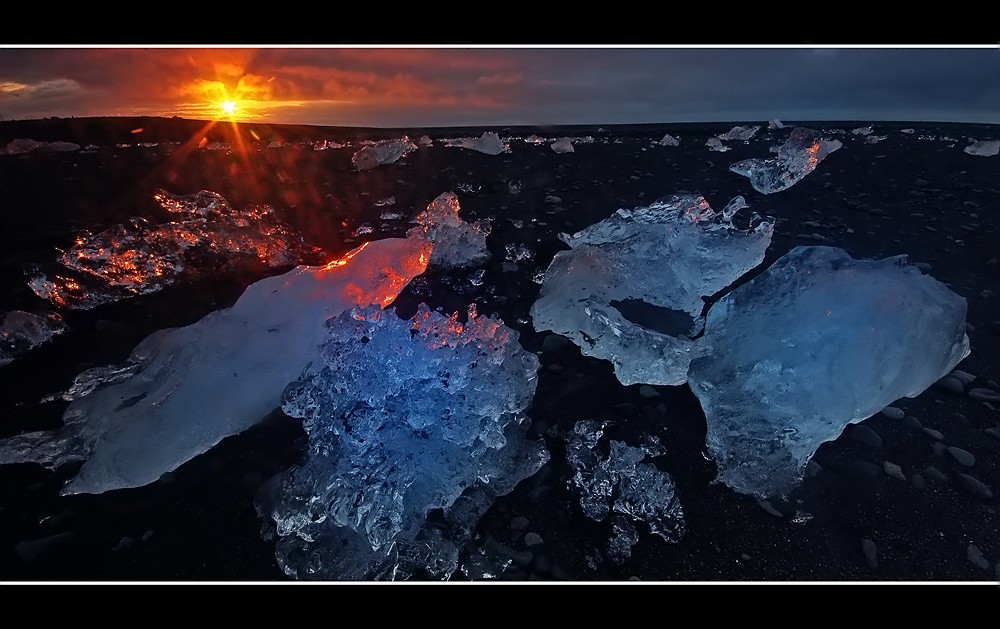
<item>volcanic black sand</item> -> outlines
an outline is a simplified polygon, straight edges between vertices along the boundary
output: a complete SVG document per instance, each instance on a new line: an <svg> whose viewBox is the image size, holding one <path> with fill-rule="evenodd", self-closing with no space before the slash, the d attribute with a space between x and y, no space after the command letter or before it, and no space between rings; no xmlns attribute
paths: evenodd
<svg viewBox="0 0 1000 629"><path fill-rule="evenodd" d="M0 123L0 148L16 138L79 143L82 150L0 155L0 309L39 312L51 307L27 288L27 266L52 263L83 228L94 232L136 216L165 220L151 196L158 187L179 195L211 189L236 207L265 202L321 252L307 263L333 259L368 238L401 237L415 214L444 191L457 193L465 220L491 220L483 286L470 286L467 272L428 276L410 285L395 304L407 317L421 300L451 313L476 300L480 313L497 313L542 360L530 434L545 441L552 460L485 514L472 545L506 567L499 580L642 581L996 581L1000 572L1000 445L997 407L939 386L895 403L908 419L876 415L819 448L807 478L789 498L764 504L714 483L715 467L705 450L706 419L687 386L646 388L619 385L608 362L582 356L573 344L533 330L528 312L540 289L533 279L564 246L556 236L679 191L701 192L718 211L736 194L744 195L752 211L779 218L766 260L747 280L799 243L841 246L857 259L906 254L967 299L972 353L957 367L977 377L963 388L996 388L1000 378L1000 217L1000 158L964 154L970 139L999 138L999 127L921 123L874 123L875 144L849 131L869 122L809 122L845 143L792 189L762 196L727 166L740 159L769 156L768 147L782 142L789 130L764 131L724 153L709 151L704 140L735 124L382 130L216 124L176 119L81 119ZM150 487L60 498L58 489L76 468L51 471L34 464L0 465L0 580L17 581L284 581L252 501L264 480L295 463L307 443L300 424L276 410L265 422L192 460ZM64 390L87 367L122 362L137 342L153 331L192 323L210 312L232 305L249 283L287 269L225 267L154 293L86 310L60 310L69 331L0 369L0 437L58 427L67 402L39 402L44 396ZM652 460L676 481L688 532L673 545L642 528L631 558L620 566L604 556L612 525L586 519L568 485L564 435L581 419L611 420L606 435L636 446L649 433L660 438L667 452ZM426 133L434 142L394 163L357 173L350 162L355 147L314 151L316 141L355 142L405 134L415 139ZM511 152L494 156L442 144L442 138L478 136L487 129L511 137ZM593 136L568 154L522 140L532 132L547 138ZM526 244L535 258L509 264L506 244ZM972 475L993 490L990 498L963 487L959 473ZM963 467L940 443L974 454L973 467ZM667 131L682 141L677 148L657 144ZM386 209L402 214L402 220L378 220ZM374 231L354 239L355 230L367 221ZM526 532L541 537L541 544L525 545ZM888 474L896 464L906 480Z"/></svg>

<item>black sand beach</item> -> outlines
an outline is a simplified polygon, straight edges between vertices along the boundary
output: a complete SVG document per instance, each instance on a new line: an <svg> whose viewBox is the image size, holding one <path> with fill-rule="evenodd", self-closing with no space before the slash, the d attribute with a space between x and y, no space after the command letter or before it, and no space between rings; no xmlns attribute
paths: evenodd
<svg viewBox="0 0 1000 629"><path fill-rule="evenodd" d="M904 122L837 121L800 123L845 143L790 189L763 196L728 165L768 153L790 130L763 130L724 153L708 150L705 140L740 123L716 124L377 130L217 123L172 119L63 119L0 123L0 149L18 138L77 143L79 150L0 154L0 310L36 312L54 309L29 289L26 268L53 263L83 229L95 232L138 216L160 223L166 218L152 196L158 188L182 196L206 189L223 195L234 208L266 203L316 251L301 262L317 264L337 258L367 239L404 236L412 218L444 191L457 193L465 221L488 220L492 227L482 285L471 285L466 271L431 274L408 286L393 305L406 317L423 301L450 314L476 301L480 313L497 313L541 363L528 434L544 441L552 457L540 471L495 503L480 522L470 549L503 567L493 578L505 581L797 582L802 581L994 582L1000 579L1000 413L996 405L967 395L972 388L1000 389L1000 218L1000 158L963 153L969 141L1000 138L999 126ZM747 281L798 244L841 246L857 259L906 255L967 300L971 354L957 366L975 378L952 391L939 386L895 403L906 419L877 414L819 448L806 479L787 499L762 503L713 482L716 468L705 448L706 420L688 386L621 386L608 362L583 356L574 344L534 331L528 312L540 289L534 279L565 246L559 239L613 214L680 191L699 192L718 210L736 195L744 195L751 211L778 218L765 261L740 281ZM74 467L49 470L33 464L0 465L0 581L286 581L256 509L253 496L267 479L299 460L307 440L299 422L276 410L267 420L189 462L150 486L91 495L59 496ZM160 329L187 325L234 302L251 282L289 270L248 263L214 267L155 292L84 310L58 309L68 331L0 368L0 437L56 428L68 403L40 399L66 389L84 368L122 362L140 340ZM666 451L652 461L676 481L688 531L672 545L643 529L630 559L618 565L604 553L612 525L587 519L566 483L572 474L564 456L566 433L582 419L610 420L606 435L636 446L645 435L657 435ZM396 162L357 173L350 160L359 141L402 136L434 140ZM443 139L478 135L491 130L510 140L510 152L493 155L443 144ZM523 140L533 134L549 139L592 137L565 154ZM534 256L514 262L506 250L511 244L528 246ZM870 125L875 144L850 130ZM667 132L681 141L675 148L658 144ZM974 455L970 467L950 447ZM347 146L316 151L321 141ZM480 578L460 571L452 580ZM966 475L992 490L984 494ZM402 217L379 219L389 209Z"/></svg>

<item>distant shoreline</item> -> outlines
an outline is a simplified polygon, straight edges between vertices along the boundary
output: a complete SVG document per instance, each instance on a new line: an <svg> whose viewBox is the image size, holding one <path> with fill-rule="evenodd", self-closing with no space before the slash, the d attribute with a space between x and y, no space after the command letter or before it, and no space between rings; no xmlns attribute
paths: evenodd
<svg viewBox="0 0 1000 629"><path fill-rule="evenodd" d="M207 141L230 141L235 140L234 127L242 138L258 142L302 142L326 140L346 141L373 140L397 137L406 134L417 136L425 134L434 137L458 137L481 134L485 131L494 131L503 135L538 134L595 134L599 129L637 132L719 129L723 132L736 125L767 125L768 121L742 121L661 123L539 125L487 125L471 126L394 128L330 126L241 122L233 124L225 120L199 120L174 117L83 117L79 118L53 118L0 121L0 146L21 138L50 142L59 141L74 142L83 146L143 142L186 142L195 137L205 137ZM881 129L900 129L910 127L958 128L983 127L984 136L1000 137L1000 124L921 121L856 121L783 121L786 127L799 125L820 128L850 128L873 125Z"/></svg>

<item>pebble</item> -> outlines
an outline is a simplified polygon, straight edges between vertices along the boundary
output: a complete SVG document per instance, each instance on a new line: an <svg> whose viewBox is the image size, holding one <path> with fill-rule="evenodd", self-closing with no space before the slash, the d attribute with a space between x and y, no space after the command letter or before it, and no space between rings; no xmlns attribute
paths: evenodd
<svg viewBox="0 0 1000 629"><path fill-rule="evenodd" d="M948 447L947 450L950 455L961 465L965 467L973 467L975 464L975 459L974 455L963 449L956 447Z"/></svg>
<svg viewBox="0 0 1000 629"><path fill-rule="evenodd" d="M141 542L145 543L149 541L153 536L155 531L151 530L146 530L141 537Z"/></svg>
<svg viewBox="0 0 1000 629"><path fill-rule="evenodd" d="M919 473L914 473L911 477L911 483L915 490L923 491L926 487L926 481L923 476Z"/></svg>
<svg viewBox="0 0 1000 629"><path fill-rule="evenodd" d="M985 428L983 432L988 435L996 439L1000 440L1000 429L993 427L989 428Z"/></svg>
<svg viewBox="0 0 1000 629"><path fill-rule="evenodd" d="M901 409L897 407L892 406L888 406L881 410L881 414L892 419L898 420L902 420L905 416L905 412Z"/></svg>
<svg viewBox="0 0 1000 629"><path fill-rule="evenodd" d="M958 369L952 371L950 375L954 377L959 379L963 384L968 384L975 380L976 376L967 372Z"/></svg>
<svg viewBox="0 0 1000 629"><path fill-rule="evenodd" d="M509 524L509 528L513 530L521 530L525 529L529 525L529 521L527 517L523 516L517 516L512 518Z"/></svg>
<svg viewBox="0 0 1000 629"><path fill-rule="evenodd" d="M544 202L548 204L558 204L562 202L562 200L560 197L553 195L549 195L545 197Z"/></svg>
<svg viewBox="0 0 1000 629"><path fill-rule="evenodd" d="M865 446L875 449L882 449L883 445L882 439L875 431L868 427L863 425L854 425L850 433L849 437L853 440Z"/></svg>
<svg viewBox="0 0 1000 629"><path fill-rule="evenodd" d="M926 467L923 471L924 476L932 480L939 482L947 482L948 479L946 475L933 465L931 465Z"/></svg>
<svg viewBox="0 0 1000 629"><path fill-rule="evenodd" d="M125 536L120 539L117 545L110 550L114 553L119 553L126 552L132 549L135 545L135 541L132 537Z"/></svg>
<svg viewBox="0 0 1000 629"><path fill-rule="evenodd" d="M71 532L63 532L57 534L33 540L23 540L17 543L14 549L19 558L26 564L31 564L48 555L62 547L76 538L75 534Z"/></svg>
<svg viewBox="0 0 1000 629"><path fill-rule="evenodd" d="M901 467L898 465L889 461L883 461L883 469L886 475L904 482L907 478L902 471Z"/></svg>
<svg viewBox="0 0 1000 629"><path fill-rule="evenodd" d="M903 425L909 428L916 430L919 430L923 427L920 421L917 417L910 415L905 416L903 421Z"/></svg>
<svg viewBox="0 0 1000 629"><path fill-rule="evenodd" d="M941 441L944 439L944 435L939 431L926 427L921 429L923 433L929 436L937 441Z"/></svg>
<svg viewBox="0 0 1000 629"><path fill-rule="evenodd" d="M961 423L966 426L971 425L967 417L961 413L956 412L952 416Z"/></svg>
<svg viewBox="0 0 1000 629"><path fill-rule="evenodd" d="M571 342L565 337L558 334L550 334L544 338L541 348L543 352L553 352L561 349L567 346Z"/></svg>
<svg viewBox="0 0 1000 629"><path fill-rule="evenodd" d="M651 386L643 384L639 389L639 395L644 398L649 399L660 397L660 393Z"/></svg>
<svg viewBox="0 0 1000 629"><path fill-rule="evenodd" d="M746 553L741 553L740 558L744 561L750 561L751 559L750 555Z"/></svg>
<svg viewBox="0 0 1000 629"><path fill-rule="evenodd" d="M968 396L974 399L990 402L1000 402L1000 393L986 388L973 388L968 392Z"/></svg>
<svg viewBox="0 0 1000 629"><path fill-rule="evenodd" d="M944 457L946 453L947 449L945 445L939 441L932 442L932 451L936 457Z"/></svg>
<svg viewBox="0 0 1000 629"><path fill-rule="evenodd" d="M871 540L864 537L861 541L862 550L869 568L874 569L878 569L877 545Z"/></svg>
<svg viewBox="0 0 1000 629"><path fill-rule="evenodd" d="M985 500L992 500L993 496L992 492L988 486L978 479L970 475L962 473L957 473L959 483L966 491L975 496Z"/></svg>
<svg viewBox="0 0 1000 629"><path fill-rule="evenodd" d="M757 501L759 506L766 512L769 514L779 518L784 518L783 514L779 511L767 500L762 499Z"/></svg>
<svg viewBox="0 0 1000 629"><path fill-rule="evenodd" d="M990 566L990 562L985 557L980 549L974 544L970 543L967 548L967 558L973 565L982 570L988 570Z"/></svg>
<svg viewBox="0 0 1000 629"><path fill-rule="evenodd" d="M867 461L859 460L853 460L851 463L851 468L856 472L862 475L874 478L879 475L882 470L878 465Z"/></svg>
<svg viewBox="0 0 1000 629"><path fill-rule="evenodd" d="M935 382L935 386L941 389L954 394L961 394L965 392L964 386L961 381L953 376L947 375Z"/></svg>
<svg viewBox="0 0 1000 629"><path fill-rule="evenodd" d="M523 541L526 546L534 546L543 544L544 540L540 535L532 531L525 534Z"/></svg>

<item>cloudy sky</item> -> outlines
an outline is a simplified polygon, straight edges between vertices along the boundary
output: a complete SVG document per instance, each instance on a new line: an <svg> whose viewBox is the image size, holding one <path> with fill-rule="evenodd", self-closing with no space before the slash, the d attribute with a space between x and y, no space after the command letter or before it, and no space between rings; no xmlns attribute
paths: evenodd
<svg viewBox="0 0 1000 629"><path fill-rule="evenodd" d="M939 121L1000 123L1000 47L681 47L402 47L68 47L0 46L0 117L4 120L50 117L151 115L206 119L224 116L222 104L228 101L231 116L239 120L343 126L392 127L649 123L665 122L790 120Z"/></svg>

